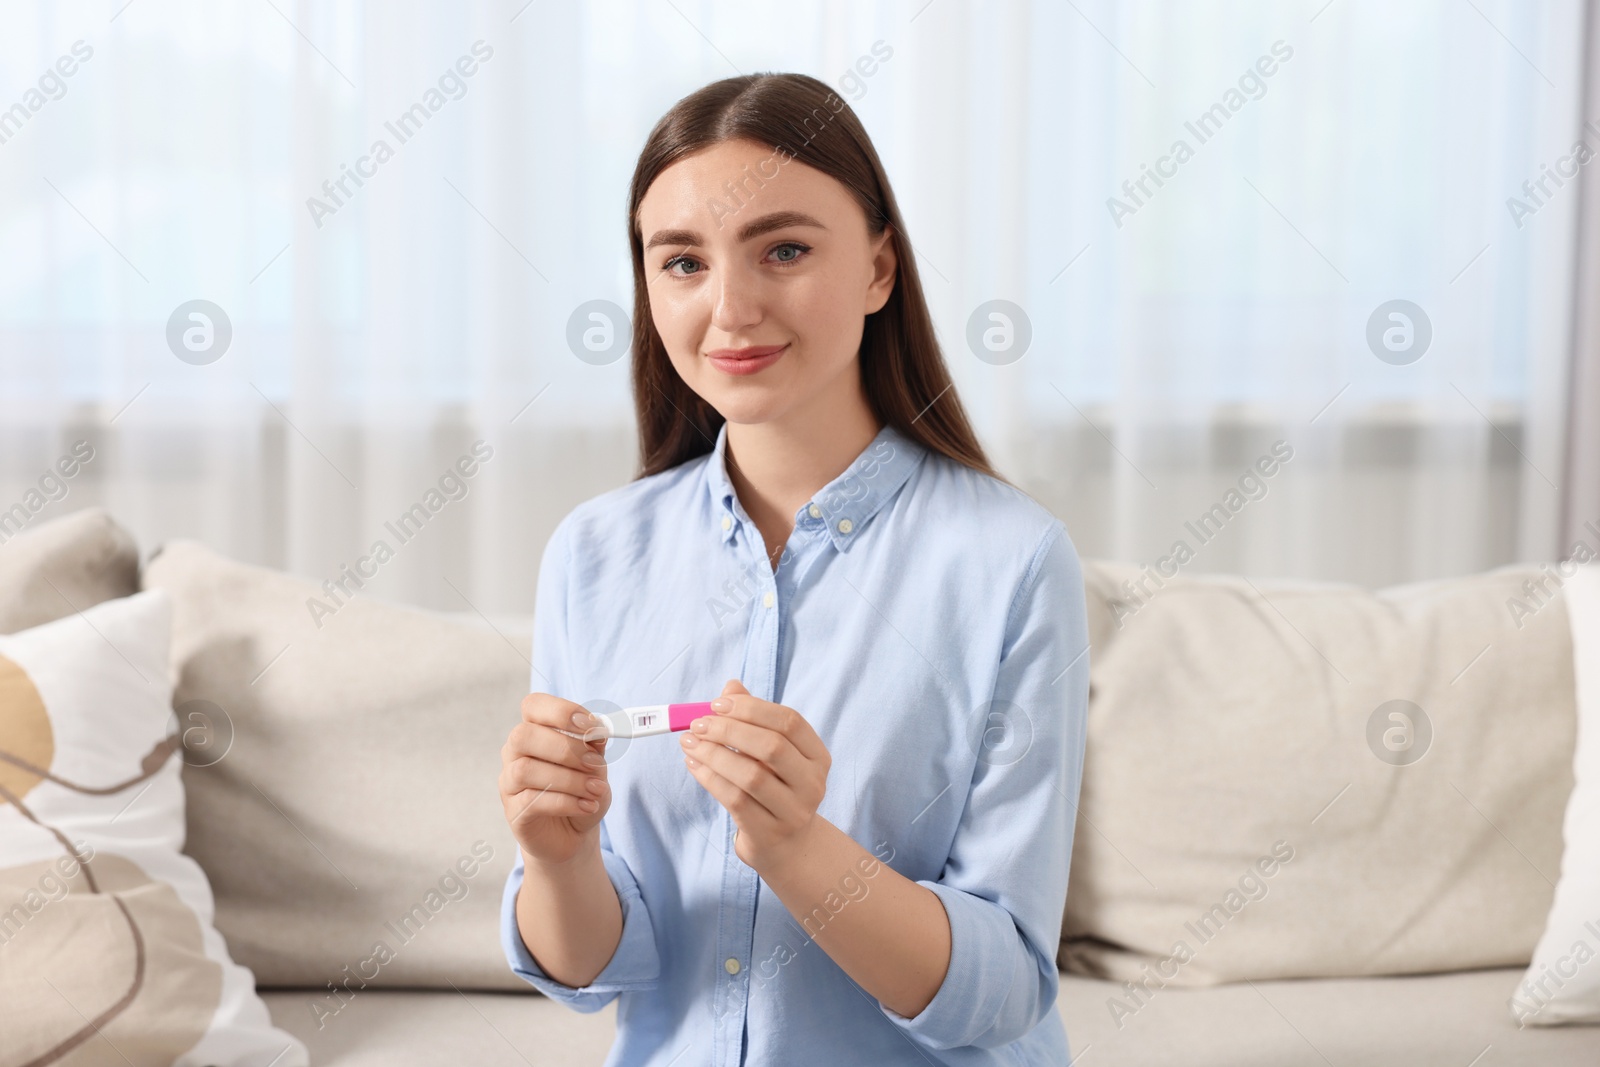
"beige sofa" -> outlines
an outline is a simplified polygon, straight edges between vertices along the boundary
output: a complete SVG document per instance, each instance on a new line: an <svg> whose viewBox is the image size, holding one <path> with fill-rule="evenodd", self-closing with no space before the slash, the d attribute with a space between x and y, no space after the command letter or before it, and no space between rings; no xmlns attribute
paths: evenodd
<svg viewBox="0 0 1600 1067"><path fill-rule="evenodd" d="M1504 598L1527 577L1519 568L1372 595L1344 587L1175 576L1157 585L1136 569L1086 561L1093 649L1090 743L1062 942L1061 1011L1075 1055L1088 1065L1592 1065L1600 1062L1600 1027L1519 1028L1507 1007L1542 926L1559 869L1561 814L1572 783L1571 651L1558 599L1517 630L1504 625ZM501 745L527 686L530 619L422 612L361 596L329 600L316 582L232 562L191 541L139 549L105 512L90 508L35 527L0 547L0 633L10 633L141 588L163 587L173 595L175 705L212 715L225 754L207 766L185 766L189 852L206 870L217 899L216 923L236 960L253 970L275 1023L304 1040L317 1065L601 1064L611 1041L615 1006L584 1016L542 998L508 972L497 940L501 886L514 857L494 789ZM1431 752L1400 767L1370 745L1372 711L1399 697L1431 710ZM476 873L437 910L418 906L467 855ZM380 939L395 951L372 980L349 978ZM1181 964L1162 964L1195 922L1210 936ZM1276 847L1294 856L1255 878L1252 864ZM1247 876L1252 890L1237 909L1214 910Z"/></svg>

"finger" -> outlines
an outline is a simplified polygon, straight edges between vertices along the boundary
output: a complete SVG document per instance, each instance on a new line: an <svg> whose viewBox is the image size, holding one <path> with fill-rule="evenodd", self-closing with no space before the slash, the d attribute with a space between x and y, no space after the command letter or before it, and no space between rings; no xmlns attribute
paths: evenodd
<svg viewBox="0 0 1600 1067"><path fill-rule="evenodd" d="M687 768L692 776L733 816L740 827L765 836L773 834L782 824L775 814L757 798L710 766L707 762L696 759L695 763Z"/></svg>
<svg viewBox="0 0 1600 1067"><path fill-rule="evenodd" d="M797 786L806 781L808 760L787 736L774 730L726 715L709 715L696 720L691 730L701 741L726 746L763 763L788 785Z"/></svg>
<svg viewBox="0 0 1600 1067"><path fill-rule="evenodd" d="M714 705L727 700L727 710L719 712L719 717L726 716L752 723L780 733L789 739L801 753L809 759L823 759L827 757L827 749L809 723L794 709L746 694L716 698Z"/></svg>
<svg viewBox="0 0 1600 1067"><path fill-rule="evenodd" d="M513 811L508 817L508 825L515 829L522 826L536 818L591 815L598 809L598 801L593 797L581 798L557 791L528 790L511 797ZM594 805L586 808L583 803Z"/></svg>
<svg viewBox="0 0 1600 1067"><path fill-rule="evenodd" d="M572 729L572 715L585 710L581 704L546 693L537 693L526 694L521 703L521 713L524 721L562 729Z"/></svg>
<svg viewBox="0 0 1600 1067"><path fill-rule="evenodd" d="M581 742L588 743L608 739L610 735L608 729L598 717L581 705L576 705L570 716L552 728Z"/></svg>
<svg viewBox="0 0 1600 1067"><path fill-rule="evenodd" d="M769 816L775 819L798 818L804 806L794 789L779 779L763 764L741 753L736 753L720 746L701 743L687 748L684 754L730 785ZM699 769L691 765L691 772Z"/></svg>
<svg viewBox="0 0 1600 1067"><path fill-rule="evenodd" d="M521 705L523 721L548 727L583 742L590 742L608 737L605 731L583 705L544 693L531 693L524 698Z"/></svg>
<svg viewBox="0 0 1600 1067"><path fill-rule="evenodd" d="M523 757L505 766L500 775L500 790L503 795L512 796L525 790L553 790L579 797L597 798L605 794L605 779L599 775L540 760ZM591 788L590 782L599 782L598 787Z"/></svg>
<svg viewBox="0 0 1600 1067"><path fill-rule="evenodd" d="M604 726L585 727L581 733L574 728L552 727L555 731L580 743L591 744L607 740L609 736Z"/></svg>
<svg viewBox="0 0 1600 1067"><path fill-rule="evenodd" d="M599 773L604 773L605 743L589 744L553 728L533 723L522 723L513 727L503 752L503 760L508 763L520 756L527 756L580 769L591 769ZM598 762L585 758L592 755L599 757Z"/></svg>

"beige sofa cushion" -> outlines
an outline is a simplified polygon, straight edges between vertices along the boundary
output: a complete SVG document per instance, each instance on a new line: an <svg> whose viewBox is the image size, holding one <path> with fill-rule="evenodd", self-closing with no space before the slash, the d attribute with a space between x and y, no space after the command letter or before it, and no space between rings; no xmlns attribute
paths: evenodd
<svg viewBox="0 0 1600 1067"><path fill-rule="evenodd" d="M1063 976L1056 1008L1066 1026L1074 1066L1083 1067L1326 1067L1331 1064L1365 1067L1593 1067L1600 1059L1600 1031L1593 1027L1517 1028L1504 1008L1505 991L1517 981L1518 971L1509 969L1404 977L1269 982L1162 991L1119 1027L1106 1006L1128 995L1118 984L1072 975ZM305 1000L313 991L273 991L264 997L275 1020L306 1041L317 1067L434 1067L439 1064L600 1064L615 1038L616 1002L590 1015L579 1013L554 1000L515 998L502 993L458 994L447 992L378 991L357 1000L336 1025L319 1030L306 1012ZM904 1063L924 1067L928 1061L908 1051ZM675 1067L689 1067L689 1056L682 1056Z"/></svg>
<svg viewBox="0 0 1600 1067"><path fill-rule="evenodd" d="M178 715L215 732L216 762L183 769L189 801L187 851L208 871L216 897L216 922L238 962L253 969L262 986L313 986L328 995L309 999L305 1010L324 1026L365 988L412 986L530 991L506 966L497 932L502 885L515 857L497 796L500 751L527 690L529 633L493 631L359 596L316 624L307 605L321 591L308 580L227 560L196 542L176 541L163 546L146 567L145 586L167 588L173 599Z"/></svg>
<svg viewBox="0 0 1600 1067"><path fill-rule="evenodd" d="M1504 1009L1505 992L1518 980L1516 969L1492 969L1410 976L1270 981L1157 991L1131 1016L1114 1013L1110 1006L1132 1000L1123 986L1075 975L1063 976L1058 1001L1075 1063L1082 1067L1513 1067L1591 1067L1600 1062L1600 1031L1593 1027L1519 1028ZM313 1044L313 1062L322 1067L354 1067L342 1059L321 1057Z"/></svg>
<svg viewBox="0 0 1600 1067"><path fill-rule="evenodd" d="M0 545L0 634L10 634L47 623L111 599L131 595L138 590L139 558L134 538L100 507L88 507L26 528Z"/></svg>
<svg viewBox="0 0 1600 1067"><path fill-rule="evenodd" d="M1575 724L1571 641L1563 601L1553 598L1517 624L1507 602L1534 604L1522 584L1543 574L1530 566L1370 592L1347 586L1182 576L1137 588L1139 569L1091 561L1085 567L1092 646L1090 727L1059 962L1069 970L1157 987L1285 977L1380 975L1526 964L1546 919L1560 865L1562 814L1573 783ZM1431 725L1432 739L1419 761L1396 765L1403 721L1389 718L1395 700L1414 701ZM1422 729L1413 730L1411 754L1421 751Z"/></svg>

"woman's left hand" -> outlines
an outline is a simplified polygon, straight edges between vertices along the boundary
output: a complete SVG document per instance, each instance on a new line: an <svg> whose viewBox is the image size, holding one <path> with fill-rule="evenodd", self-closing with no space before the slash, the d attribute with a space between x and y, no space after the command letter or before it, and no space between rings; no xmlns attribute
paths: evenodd
<svg viewBox="0 0 1600 1067"><path fill-rule="evenodd" d="M741 860L759 872L802 847L824 794L831 756L811 725L796 710L753 697L738 680L730 680L713 706L718 713L699 717L679 736L690 774L729 812L738 827L734 849Z"/></svg>

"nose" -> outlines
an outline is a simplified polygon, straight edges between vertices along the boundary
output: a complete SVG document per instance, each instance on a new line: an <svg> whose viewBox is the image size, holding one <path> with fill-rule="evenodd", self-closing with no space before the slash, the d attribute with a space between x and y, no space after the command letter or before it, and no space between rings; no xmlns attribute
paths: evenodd
<svg viewBox="0 0 1600 1067"><path fill-rule="evenodd" d="M751 269L745 266L735 264L726 266L720 271L714 286L714 304L711 323L715 329L734 336L760 322L763 316L759 280Z"/></svg>

